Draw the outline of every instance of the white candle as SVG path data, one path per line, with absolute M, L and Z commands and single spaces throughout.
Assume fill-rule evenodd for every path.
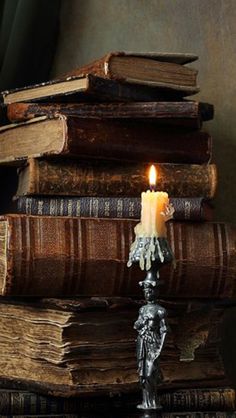
M 169 200 L 168 193 L 161 191 L 154 191 L 153 189 L 142 192 L 141 197 L 141 222 L 137 225 L 136 229 L 136 233 L 138 236 L 151 237 L 166 237 L 166 227 L 165 222 L 172 216 L 169 216 L 167 209 L 169 206 Z M 151 165 L 150 174 L 150 185 L 154 186 L 156 182 L 156 176 L 155 167 Z
M 155 168 L 153 165 L 150 170 L 150 183 L 152 190 L 147 190 L 146 192 L 142 192 L 141 197 L 141 221 L 135 226 L 135 241 L 131 244 L 129 259 L 127 265 L 129 268 L 132 264 L 133 258 L 136 254 L 137 248 L 139 252 L 139 265 L 142 270 L 146 269 L 148 271 L 152 267 L 152 262 L 156 256 L 156 252 L 158 253 L 159 259 L 162 263 L 164 261 L 164 257 L 160 245 L 158 238 L 165 238 L 167 234 L 165 222 L 173 217 L 174 210 L 173 206 L 169 203 L 169 198 L 167 192 L 158 191 L 154 191 L 154 186 L 156 182 L 156 173 Z M 139 238 L 141 237 L 143 244 L 140 248 Z

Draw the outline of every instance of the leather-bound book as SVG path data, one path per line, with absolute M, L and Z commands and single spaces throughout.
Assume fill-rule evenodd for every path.
M 195 163 L 199 164 L 208 162 L 211 158 L 212 142 L 209 134 L 201 131 L 192 131 L 168 127 L 161 127 L 154 122 L 139 120 L 140 121 L 126 120 L 79 118 L 80 117 L 58 115 L 52 118 L 41 117 L 19 124 L 12 124 L 0 128 L 0 164 L 18 163 L 28 158 L 44 156 L 63 156 L 98 159 L 108 159 L 120 161 L 138 161 L 147 162 L 151 161 L 177 163 Z
M 110 197 L 140 197 L 142 191 L 148 189 L 148 172 L 151 164 L 128 164 L 101 162 L 84 162 L 65 159 L 61 160 L 31 159 L 19 170 L 19 176 L 18 187 L 16 196 L 33 195 L 67 196 Z M 157 185 L 158 190 L 166 190 L 171 197 L 197 197 L 201 196 L 206 199 L 210 199 L 214 197 L 217 185 L 217 169 L 215 164 L 202 165 L 176 164 L 163 164 L 155 164 L 157 171 Z
M 164 410 L 177 411 L 233 411 L 236 409 L 235 398 L 235 390 L 231 388 L 223 388 L 219 387 L 217 388 L 183 388 L 178 390 L 166 391 L 162 391 L 160 394 L 160 402 Z
M 184 412 L 159 412 L 158 415 L 159 418 L 235 418 L 236 414 L 234 411 L 221 411 L 191 412 L 188 411 Z M 134 408 L 131 410 L 126 410 L 117 408 L 113 408 L 111 411 L 105 412 L 100 412 L 92 413 L 92 415 L 88 412 L 87 414 L 83 413 L 83 418 L 120 418 L 120 414 L 122 414 L 122 418 L 156 418 L 156 412 L 138 412 Z M 76 413 L 74 414 L 64 414 L 42 415 L 36 417 L 38 418 L 81 418 L 81 413 Z M 2 418 L 35 418 L 35 415 L 2 415 Z
M 58 414 L 60 418 L 64 414 L 74 414 L 79 413 L 80 418 L 82 413 L 83 418 L 92 418 L 96 416 L 96 412 L 101 413 L 108 413 L 114 410 L 130 410 L 135 408 L 139 400 L 140 396 L 138 392 L 139 391 L 125 394 L 118 393 L 111 396 L 98 394 L 94 393 L 93 396 L 77 396 L 67 397 L 48 395 L 21 389 L 22 383 L 10 381 L 4 379 L 0 379 L 0 414 L 1 418 L 8 414 L 10 417 L 22 415 L 26 418 L 31 414 L 36 418 L 43 416 L 54 418 Z M 211 391 L 216 401 L 211 404 L 219 405 L 226 410 L 228 410 L 233 401 L 233 389 L 227 388 L 221 390 L 221 401 L 215 388 L 212 388 Z M 163 399 L 166 405 L 169 403 L 169 392 L 165 392 Z M 207 400 L 209 390 L 203 389 L 202 396 Z M 191 395 L 189 390 L 187 391 L 182 391 L 183 397 L 185 392 L 187 397 Z M 199 392 L 200 397 L 201 389 L 194 389 L 193 391 L 195 394 Z M 179 391 L 176 391 L 177 398 Z M 18 389 L 13 388 L 18 386 Z
M 134 239 L 134 228 L 138 221 L 123 219 L 113 219 L 43 216 L 30 216 L 17 214 L 0 217 L 0 291 L 2 295 L 23 296 L 21 295 L 36 296 L 100 295 L 130 296 L 135 295 L 141 296 L 141 291 L 137 282 L 143 279 L 145 273 L 137 265 L 127 268 L 130 246 Z M 176 259 L 176 266 L 168 265 L 162 268 L 161 272 L 162 286 L 160 290 L 161 297 L 194 298 L 235 298 L 236 250 L 235 244 L 236 229 L 233 225 L 222 223 L 191 223 L 169 222 L 167 225 L 168 239 Z
M 165 411 L 156 413 L 155 411 L 147 412 L 143 412 L 135 410 L 124 410 L 122 414 L 122 418 L 156 418 L 156 415 L 159 418 L 236 418 L 236 410 L 228 411 L 198 411 L 200 410 L 190 412 L 188 411 L 174 412 L 176 411 L 170 412 Z M 105 416 L 98 413 L 92 417 L 94 418 L 120 418 L 121 411 L 114 409 L 111 413 Z M 79 415 L 64 415 L 58 418 L 79 418 Z M 17 418 L 16 416 L 12 418 Z M 89 418 L 91 417 L 86 417 Z
M 65 397 L 92 394 L 107 394 L 136 391 L 138 387 L 138 377 L 135 353 L 135 345 L 136 333 L 133 327 L 133 323 L 137 316 L 140 303 L 126 298 L 106 298 L 67 299 L 17 300 L 3 298 L 0 302 L 0 347 L 1 351 L 0 364 L 0 378 L 16 386 L 41 393 Z M 185 302 L 161 301 L 161 304 L 168 310 L 168 323 L 171 331 L 167 335 L 165 345 L 160 358 L 160 367 L 164 379 L 159 388 L 204 387 L 220 387 L 231 384 L 225 372 L 219 343 L 235 345 L 235 339 L 228 341 L 227 338 L 221 341 L 220 329 L 224 327 L 224 306 L 190 301 Z M 236 362 L 233 355 L 231 368 L 235 370 Z M 236 319 L 232 315 L 231 322 Z M 236 383 L 234 377 L 232 384 Z
M 193 54 L 171 53 L 163 53 L 141 52 L 137 53 L 133 52 L 111 52 L 100 58 L 79 68 L 73 70 L 66 74 L 66 76 L 79 76 L 88 74 L 92 74 L 104 78 L 111 79 L 131 84 L 142 84 L 163 89 L 168 89 L 180 92 L 184 95 L 193 94 L 199 91 L 196 80 L 198 71 L 191 67 L 187 67 L 184 65 L 195 61 L 198 57 Z
M 77 216 L 84 217 L 107 218 L 120 218 L 139 219 L 141 215 L 141 198 L 115 197 L 46 197 L 39 196 L 31 197 L 22 196 L 17 199 L 17 212 L 28 215 L 59 216 Z M 213 220 L 213 208 L 204 198 L 170 198 L 170 202 L 174 208 L 173 219 L 181 221 L 209 221 Z
M 96 413 L 106 413 L 116 411 L 122 411 L 122 417 L 126 409 L 128 411 L 136 407 L 141 398 L 139 393 L 120 394 L 109 396 L 70 397 L 70 398 L 50 396 L 18 389 L 6 388 L 0 389 L 0 414 L 3 415 L 36 414 L 56 414 L 93 413 L 93 417 L 96 417 Z M 235 408 L 235 390 L 228 387 L 220 387 L 218 388 L 187 388 L 159 391 L 158 397 L 164 411 L 233 411 Z M 4 386 L 2 380 L 0 380 L 1 387 Z
M 2 102 L 7 105 L 11 103 L 35 101 L 64 101 L 68 100 L 72 102 L 85 101 L 137 101 L 178 100 L 187 95 L 191 95 L 199 91 L 196 82 L 197 71 L 192 68 L 185 67 L 185 64 L 195 61 L 198 57 L 193 54 L 181 54 L 141 53 L 137 54 L 111 53 L 99 61 L 99 66 L 97 63 L 77 69 L 71 72 L 71 75 L 66 75 L 55 80 L 2 92 L 1 97 Z M 123 59 L 122 67 L 119 64 L 119 72 L 123 69 L 128 71 L 125 78 L 124 75 L 112 77 L 110 70 L 104 72 L 104 67 L 108 70 L 109 64 L 107 65 L 108 60 L 112 61 Z M 131 77 L 127 74 L 131 71 L 138 71 L 139 77 Z M 127 64 L 123 65 L 125 60 Z
M 97 412 L 89 413 L 84 413 L 82 418 L 120 418 L 121 413 L 123 418 L 156 418 L 156 412 L 138 412 L 134 408 L 126 410 L 118 408 L 114 408 L 110 411 Z M 187 411 L 185 412 L 164 412 L 158 413 L 158 418 L 235 418 L 236 416 L 235 411 L 220 411 L 192 412 Z M 37 415 L 37 418 L 81 418 L 81 413 L 76 413 L 74 414 L 64 414 L 42 415 Z M 35 418 L 35 415 L 25 414 L 27 415 L 2 415 L 1 418 Z
M 214 111 L 213 106 L 207 103 L 200 103 L 196 101 L 184 101 L 170 102 L 144 102 L 102 103 L 12 103 L 7 106 L 7 113 L 8 119 L 12 122 L 17 122 L 26 120 L 45 115 L 52 118 L 56 113 L 83 118 L 124 119 L 130 119 L 135 120 L 140 119 L 154 121 L 159 124 L 166 124 L 195 129 L 199 129 L 204 121 L 212 119 Z
M 143 102 L 158 101 L 164 101 L 168 100 L 173 101 L 178 100 L 182 100 L 183 92 L 179 90 L 156 88 L 146 85 L 129 84 L 113 80 L 102 78 L 89 74 L 84 76 L 78 77 L 74 76 L 70 77 L 65 77 L 59 80 L 54 80 L 11 90 L 1 92 L 0 97 L 1 101 L 4 106 L 12 103 L 25 102 L 75 102 L 124 102 L 139 101 Z

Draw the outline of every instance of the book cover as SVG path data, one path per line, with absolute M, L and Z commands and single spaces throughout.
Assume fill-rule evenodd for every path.
M 18 188 L 16 193 L 17 197 L 26 195 L 73 196 L 103 197 L 107 196 L 112 197 L 140 197 L 143 190 L 147 190 L 149 186 L 148 181 L 148 172 L 150 168 L 150 164 L 131 164 L 107 162 L 84 162 L 76 160 L 63 159 L 63 160 L 30 159 L 24 166 L 19 169 L 19 177 Z M 155 164 L 157 172 L 157 190 L 163 190 L 167 191 L 170 197 L 186 198 L 203 196 L 206 199 L 212 199 L 215 194 L 217 186 L 217 168 L 215 164 L 202 165 L 176 164 Z
M 16 122 L 26 120 L 45 115 L 52 118 L 57 112 L 64 115 L 76 116 L 82 118 L 93 118 L 130 119 L 134 120 L 141 119 L 153 121 L 159 124 L 167 124 L 177 126 L 181 126 L 192 129 L 200 129 L 202 122 L 213 118 L 214 112 L 213 106 L 207 103 L 200 103 L 196 101 L 184 101 L 170 102 L 146 102 L 96 103 L 12 103 L 7 106 L 7 113 L 8 119 L 12 122 Z
M 168 127 L 161 127 L 156 124 L 141 120 L 135 122 L 131 120 L 123 120 L 80 118 L 73 116 L 58 115 L 52 118 L 40 117 L 18 124 L 7 125 L 0 128 L 0 163 L 4 164 L 17 163 L 28 158 L 47 156 L 48 157 L 59 156 L 78 157 L 84 159 L 91 158 L 97 160 L 109 159 L 116 161 L 145 162 L 194 163 L 198 164 L 210 162 L 212 147 L 212 140 L 208 133 L 200 131 L 192 131 L 181 129 L 172 129 Z
M 134 238 L 134 228 L 139 220 L 117 219 L 41 216 L 31 216 L 14 214 L 1 217 L 0 224 L 0 291 L 3 296 L 50 296 L 87 295 L 96 296 L 100 295 L 115 296 L 135 295 L 142 296 L 138 283 L 142 279 L 144 274 L 136 264 L 128 269 L 127 264 L 129 256 L 130 246 Z M 218 298 L 222 299 L 235 297 L 235 283 L 236 261 L 235 239 L 236 229 L 232 224 L 213 222 L 198 223 L 186 222 L 167 222 L 167 237 L 175 257 L 176 265 L 168 265 L 163 267 L 161 271 L 162 285 L 160 289 L 161 297 L 190 298 Z
M 14 382 L 39 393 L 66 397 L 90 394 L 125 393 L 138 390 L 138 377 L 135 354 L 136 331 L 132 328 L 140 306 L 140 302 L 126 298 L 100 298 L 70 299 L 18 300 L 2 298 L 0 304 L 1 339 L 0 378 Z M 160 366 L 163 378 L 159 388 L 168 389 L 182 387 L 217 387 L 231 384 L 224 370 L 223 359 L 219 349 L 220 328 L 224 326 L 224 305 L 189 301 L 173 301 L 167 300 L 160 302 L 168 311 L 168 322 L 171 332 L 167 333 L 165 348 L 160 358 Z M 233 369 L 235 367 L 235 356 L 231 360 Z M 232 322 L 236 316 L 231 317 Z
M 141 198 L 130 197 L 60 197 L 44 197 L 40 196 L 30 197 L 22 196 L 17 199 L 17 212 L 28 215 L 59 216 L 75 216 L 84 217 L 107 218 L 120 218 L 139 219 L 141 215 Z M 213 207 L 203 198 L 170 198 L 170 204 L 172 204 L 175 210 L 173 216 L 174 220 L 183 221 L 208 221 L 213 220 Z

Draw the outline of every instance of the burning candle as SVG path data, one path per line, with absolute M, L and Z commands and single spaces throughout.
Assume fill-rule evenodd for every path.
M 141 197 L 141 218 L 140 223 L 137 224 L 134 229 L 135 233 L 135 240 L 132 244 L 130 250 L 129 259 L 127 264 L 128 268 L 132 265 L 132 261 L 135 256 L 137 249 L 139 253 L 139 264 L 141 269 L 150 270 L 152 261 L 156 259 L 156 252 L 162 263 L 165 259 L 158 239 L 165 238 L 167 234 L 165 222 L 173 217 L 174 209 L 172 205 L 169 202 L 168 193 L 161 191 L 155 191 L 156 179 L 156 169 L 152 165 L 149 173 L 150 189 L 145 192 L 142 192 Z M 142 246 L 139 245 L 140 239 L 142 242 Z
M 172 217 L 173 213 L 173 209 L 169 203 L 168 193 L 161 191 L 155 191 L 156 181 L 156 170 L 153 164 L 149 172 L 149 176 L 150 190 L 141 193 L 141 221 L 136 227 L 136 235 L 146 237 L 166 237 L 166 227 L 165 222 Z

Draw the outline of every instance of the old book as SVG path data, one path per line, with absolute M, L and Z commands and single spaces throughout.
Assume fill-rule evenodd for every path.
M 30 159 L 19 171 L 19 179 L 16 196 L 33 195 L 69 196 L 110 197 L 139 197 L 142 191 L 148 189 L 148 171 L 151 164 L 128 164 L 101 162 L 85 162 L 65 159 L 61 160 Z M 157 174 L 157 189 L 167 191 L 171 197 L 197 197 L 201 196 L 207 199 L 213 198 L 215 194 L 217 185 L 217 169 L 215 164 L 202 165 L 174 164 L 163 164 L 156 164 Z
M 90 413 L 114 411 L 118 409 L 123 411 L 129 410 L 137 405 L 140 400 L 140 393 L 134 393 L 119 395 L 110 397 L 106 396 L 74 397 L 67 398 L 63 397 L 48 396 L 36 393 L 21 390 L 7 389 L 0 389 L 0 415 L 25 414 L 41 414 L 84 413 Z M 164 411 L 218 411 L 233 411 L 235 408 L 235 390 L 231 388 L 184 388 L 182 389 L 164 391 L 160 391 L 159 395 L 159 399 Z
M 94 413 L 98 411 L 107 412 L 118 408 L 123 409 L 127 407 L 130 408 L 136 406 L 140 395 L 136 392 L 127 394 L 113 394 L 113 396 L 96 396 L 96 394 L 92 396 L 72 397 L 68 398 L 64 397 L 45 395 L 20 389 L 16 389 L 10 388 L 9 382 L 0 379 L 1 389 L 0 390 L 0 415 L 23 415 L 27 414 L 38 415 L 46 415 L 68 413 Z M 228 410 L 230 405 L 230 393 L 231 389 L 226 389 L 222 393 L 220 404 L 217 400 L 215 405 L 221 404 L 219 405 L 225 406 L 225 410 Z M 213 393 L 217 392 L 213 387 L 212 392 Z M 214 398 L 218 399 L 217 394 Z M 206 393 L 204 389 L 202 393 Z M 198 391 L 198 388 L 193 391 Z
M 77 116 L 81 118 L 89 118 L 134 119 L 132 120 L 141 119 L 153 121 L 159 124 L 168 124 L 196 129 L 200 128 L 203 121 L 209 120 L 213 118 L 214 111 L 213 106 L 207 103 L 200 103 L 196 101 L 184 101 L 172 102 L 149 102 L 145 103 L 141 102 L 125 103 L 127 102 L 119 103 L 12 103 L 7 106 L 7 115 L 9 120 L 13 122 L 17 122 L 45 115 L 52 117 L 57 113 L 72 116 Z
M 203 412 L 197 411 L 190 412 L 186 411 L 176 412 L 158 412 L 158 414 L 154 411 L 143 412 L 139 411 L 140 412 L 134 411 L 125 411 L 122 415 L 123 418 L 180 418 L 236 418 L 236 411 L 207 411 Z M 113 410 L 111 415 L 107 415 L 106 418 L 119 418 L 121 412 Z M 78 415 L 73 417 L 66 415 L 61 418 L 79 418 Z M 102 415 L 97 415 L 93 418 L 102 418 Z
M 195 131 L 159 126 L 157 124 L 141 120 L 135 122 L 130 120 L 95 119 L 58 115 L 52 118 L 41 117 L 17 124 L 12 124 L 0 128 L 0 163 L 17 163 L 28 158 L 44 156 L 63 156 L 98 159 L 108 159 L 122 161 L 151 161 L 175 163 L 206 163 L 211 159 L 212 144 L 211 137 L 207 132 Z
M 25 388 L 42 393 L 66 397 L 78 395 L 120 393 L 135 391 L 138 387 L 138 378 L 135 354 L 135 343 L 136 333 L 132 326 L 141 303 L 125 298 L 102 298 L 87 299 L 48 299 L 32 301 L 17 300 L 2 298 L 0 304 L 0 347 L 1 351 L 0 364 L 0 378 L 10 382 L 21 383 Z M 165 346 L 160 358 L 160 367 L 164 378 L 159 388 L 196 387 L 217 387 L 231 384 L 224 370 L 224 360 L 220 352 L 220 344 L 234 344 L 234 340 L 222 340 L 220 331 L 224 324 L 224 305 L 205 304 L 200 302 L 186 301 L 188 302 L 160 301 L 168 312 L 168 323 L 171 330 L 167 335 Z M 236 367 L 235 355 L 232 360 L 232 370 Z M 230 321 L 236 320 L 234 315 Z M 234 378 L 232 384 L 236 383 Z
M 144 274 L 137 264 L 128 269 L 127 264 L 130 246 L 134 239 L 134 227 L 138 221 L 123 219 L 115 219 L 29 216 L 16 214 L 0 217 L 0 293 L 6 296 L 10 295 L 19 296 L 25 295 L 32 296 L 105 295 L 114 295 L 118 296 L 129 295 L 141 295 L 138 282 L 143 279 Z M 235 296 L 236 252 L 235 242 L 236 230 L 233 225 L 222 223 L 189 223 L 169 222 L 167 226 L 168 238 L 176 259 L 176 267 L 169 265 L 162 268 L 161 277 L 163 284 L 161 288 L 161 297 L 208 298 L 231 298 Z
M 226 410 L 233 411 L 236 409 L 235 402 L 235 390 L 231 388 L 217 388 L 196 388 L 198 389 L 191 388 L 160 392 L 160 401 L 162 406 L 164 410 L 177 411 L 228 411 Z
M 196 60 L 198 58 L 195 54 L 165 53 L 143 53 L 121 52 L 110 52 L 110 53 L 82 67 L 73 70 L 66 75 L 69 76 L 79 76 L 88 74 L 92 74 L 104 78 L 112 79 L 132 84 L 142 84 L 155 87 L 180 91 L 184 94 L 193 94 L 199 91 L 196 80 L 198 71 L 184 65 Z
M 80 414 L 54 414 L 49 416 L 48 414 L 46 415 L 42 414 L 44 415 L 37 416 L 37 418 L 79 418 L 81 417 Z M 2 415 L 1 418 L 36 418 L 35 414 L 31 415 L 31 414 L 18 415 L 14 415 L 10 414 L 12 415 Z M 85 416 L 82 418 L 92 418 L 87 415 L 87 417 Z M 103 418 L 109 418 L 109 416 L 105 415 L 107 416 Z M 98 418 L 100 417 L 98 416 L 97 416 Z M 93 418 L 95 418 L 94 416 Z
M 185 418 L 236 418 L 236 413 L 233 411 L 224 412 L 226 411 L 214 412 L 209 411 L 203 412 L 168 412 L 158 412 L 158 414 L 154 411 L 143 412 L 135 410 L 127 411 L 114 408 L 112 411 L 104 414 L 99 412 L 95 413 L 91 416 L 90 414 L 83 414 L 83 418 L 120 418 L 121 412 L 123 418 Z M 41 415 L 36 418 L 81 418 L 81 414 L 55 414 L 51 415 Z M 0 418 L 35 418 L 35 415 L 28 415 L 5 415 Z
M 120 218 L 139 219 L 141 215 L 141 198 L 119 197 L 121 198 L 113 197 L 44 197 L 40 196 L 32 197 L 28 197 L 22 196 L 17 199 L 17 212 L 29 215 L 74 216 L 102 218 Z M 213 207 L 203 198 L 170 198 L 170 202 L 173 206 L 175 211 L 173 216 L 174 220 L 185 221 L 208 221 L 213 220 Z
M 139 84 L 127 84 L 120 82 L 102 78 L 90 74 L 80 77 L 66 77 L 60 80 L 54 80 L 21 88 L 1 92 L 0 97 L 3 105 L 8 105 L 12 103 L 25 102 L 68 102 L 86 102 L 97 101 L 101 102 L 130 101 L 143 101 L 147 102 L 152 101 L 181 100 L 184 92 L 168 89 L 170 90 L 159 89 Z

